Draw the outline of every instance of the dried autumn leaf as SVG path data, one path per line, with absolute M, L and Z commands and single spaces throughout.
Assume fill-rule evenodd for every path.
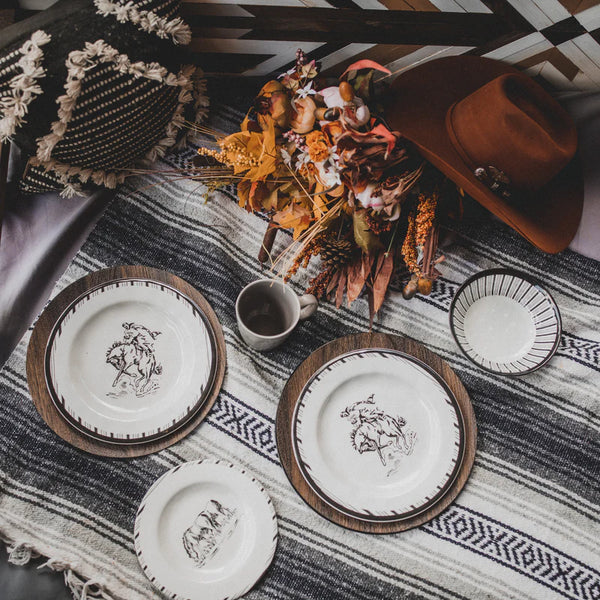
M 335 188 L 328 191 L 327 190 L 327 195 L 333 198 L 339 198 L 344 195 L 345 191 L 345 185 L 341 184 Z
M 268 195 L 263 202 L 263 206 L 265 210 L 277 210 L 278 204 L 278 192 L 281 186 L 274 186 Z
M 373 254 L 369 254 L 369 255 L 363 253 L 362 258 L 362 268 L 366 278 L 370 275 L 372 267 L 374 262 L 374 258 L 375 258 Z
M 241 208 L 246 208 L 248 211 L 252 210 L 249 204 L 249 197 L 251 185 L 251 182 L 247 180 L 242 180 L 238 182 L 237 191 L 239 200 L 238 203 Z
M 354 238 L 357 244 L 366 254 L 382 247 L 382 245 L 379 239 L 369 228 L 366 222 L 366 211 L 355 211 L 353 214 L 353 222 Z
M 301 67 L 300 74 L 302 78 L 312 79 L 316 77 L 319 71 L 316 65 L 316 61 L 312 60 Z
M 265 179 L 276 170 L 279 154 L 276 147 L 275 134 L 275 124 L 272 118 L 268 115 L 262 115 L 261 117 L 264 121 L 266 127 L 263 131 L 262 140 L 262 145 L 258 160 L 258 167 L 254 170 L 249 171 L 248 175 L 253 179 Z
M 347 269 L 348 273 L 347 293 L 348 305 L 349 306 L 357 299 L 363 289 L 369 274 L 364 267 L 362 256 L 349 264 Z
M 372 69 L 380 71 L 390 75 L 391 71 L 385 67 L 374 61 L 367 59 L 362 59 L 348 66 L 346 70 L 339 79 L 343 79 L 345 75 L 352 71 L 358 71 L 364 69 Z
M 250 131 L 259 132 L 261 131 L 260 127 L 256 121 L 252 118 L 248 112 L 240 125 L 240 130 L 243 132 Z
M 392 276 L 394 269 L 394 254 L 392 249 L 392 251 L 380 253 L 375 272 L 375 276 L 372 288 L 373 298 L 373 306 L 374 314 L 378 312 L 382 305 Z
M 313 210 L 316 221 L 324 216 L 328 209 L 326 199 L 322 194 L 324 190 L 323 184 L 317 183 L 313 197 Z
M 336 293 L 336 308 L 340 308 L 343 302 L 343 298 L 347 280 L 347 273 L 348 269 L 346 268 L 340 273 L 339 281 Z
M 337 270 L 332 277 L 326 289 L 325 296 L 328 298 L 336 287 L 340 279 L 341 275 L 344 270 L 344 268 L 341 269 L 343 270 Z
M 372 331 L 373 323 L 375 314 L 374 305 L 374 299 L 373 290 L 369 288 L 368 293 L 369 318 L 369 331 Z
M 263 185 L 261 185 L 261 182 L 255 181 L 251 183 L 248 200 L 248 204 L 252 210 L 260 210 L 264 198 L 265 190 Z
M 291 202 L 284 210 L 274 215 L 273 220 L 284 228 L 293 228 L 293 238 L 297 239 L 304 230 L 308 228 L 311 222 L 311 218 L 312 214 L 310 210 L 293 202 Z

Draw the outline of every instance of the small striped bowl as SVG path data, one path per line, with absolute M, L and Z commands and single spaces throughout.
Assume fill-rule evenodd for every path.
M 456 293 L 450 306 L 450 325 L 454 338 L 465 355 L 473 362 L 486 371 L 506 375 L 523 375 L 538 369 L 548 362 L 557 350 L 562 330 L 560 313 L 552 296 L 536 281 L 526 274 L 508 269 L 493 269 L 478 273 L 467 280 Z

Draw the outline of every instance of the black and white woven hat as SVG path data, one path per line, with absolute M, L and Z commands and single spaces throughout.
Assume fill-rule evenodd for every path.
M 0 140 L 12 139 L 30 158 L 22 183 L 22 189 L 29 192 L 60 188 L 65 196 L 74 194 L 82 183 L 116 187 L 141 160 L 153 160 L 186 137 L 185 121 L 195 122 L 203 117 L 208 103 L 199 69 L 186 63 L 188 59 L 185 47 L 191 39 L 190 29 L 179 15 L 179 0 L 61 0 L 40 14 L 3 30 L 0 45 Z

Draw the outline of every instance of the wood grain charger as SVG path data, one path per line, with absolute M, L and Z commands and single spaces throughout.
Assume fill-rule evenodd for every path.
M 143 266 L 119 266 L 100 270 L 78 280 L 60 292 L 49 304 L 40 316 L 35 326 L 28 346 L 27 357 L 27 378 L 30 392 L 37 410 L 43 419 L 54 432 L 70 444 L 89 453 L 110 457 L 123 458 L 141 456 L 156 452 L 176 443 L 193 431 L 205 417 L 215 402 L 222 385 L 226 364 L 226 351 L 222 328 L 211 306 L 197 290 L 182 279 L 168 272 Z M 44 362 L 48 339 L 55 324 L 65 309 L 86 290 L 111 280 L 141 278 L 164 283 L 176 289 L 193 301 L 206 316 L 215 333 L 216 347 L 216 370 L 213 387 L 209 396 L 195 415 L 181 427 L 164 437 L 149 442 L 130 444 L 115 444 L 94 439 L 75 429 L 61 416 L 52 400 L 45 381 Z
M 325 518 L 346 528 L 361 532 L 382 534 L 404 531 L 420 525 L 430 520 L 442 512 L 455 500 L 467 481 L 475 458 L 477 431 L 474 411 L 467 392 L 459 379 L 447 362 L 417 342 L 406 338 L 378 333 L 363 333 L 339 338 L 317 349 L 295 370 L 283 390 L 276 417 L 276 433 L 277 447 L 281 463 L 292 485 L 308 505 Z M 295 406 L 306 383 L 319 368 L 338 356 L 352 351 L 365 348 L 390 348 L 412 355 L 428 365 L 442 377 L 454 395 L 462 413 L 465 429 L 465 446 L 463 460 L 455 480 L 447 492 L 437 503 L 427 510 L 413 517 L 393 522 L 379 523 L 369 522 L 348 516 L 336 510 L 318 496 L 305 480 L 295 459 L 292 442 L 292 429 Z

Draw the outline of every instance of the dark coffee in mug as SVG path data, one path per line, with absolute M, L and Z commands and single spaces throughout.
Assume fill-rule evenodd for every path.
M 249 329 L 255 333 L 266 336 L 276 335 L 281 333 L 287 329 L 285 318 L 283 312 L 276 304 L 269 303 L 257 310 L 253 310 L 244 318 L 244 322 Z
M 239 315 L 246 327 L 256 334 L 264 336 L 271 336 L 281 334 L 294 324 L 294 313 L 286 303 L 282 295 L 281 285 L 277 283 L 272 287 L 267 285 L 261 286 L 256 289 L 250 289 L 240 298 L 239 309 Z M 287 291 L 288 295 L 293 292 Z
M 260 351 L 266 351 L 274 349 L 286 340 L 300 320 L 307 319 L 316 312 L 318 304 L 314 295 L 306 294 L 300 297 L 288 286 L 280 280 L 263 279 L 255 281 L 247 285 L 239 294 L 236 303 L 236 317 L 239 331 L 242 338 L 249 346 Z

